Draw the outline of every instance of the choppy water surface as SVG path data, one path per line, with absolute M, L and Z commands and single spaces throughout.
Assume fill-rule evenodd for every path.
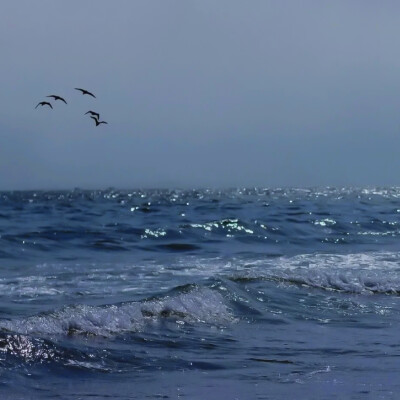
M 199 399 L 264 399 L 313 398 L 390 399 L 400 397 L 398 374 L 400 363 L 400 188 L 344 189 L 302 189 L 197 190 L 185 191 L 170 190 L 35 192 L 0 192 L 0 398 L 5 399 L 143 399 L 176 398 Z

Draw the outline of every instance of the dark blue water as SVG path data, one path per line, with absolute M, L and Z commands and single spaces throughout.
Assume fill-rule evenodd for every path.
M 319 189 L 169 190 L 37 192 L 0 192 L 0 399 L 7 399 L 221 399 L 392 399 L 400 397 L 399 369 L 400 365 L 400 188 L 363 189 Z

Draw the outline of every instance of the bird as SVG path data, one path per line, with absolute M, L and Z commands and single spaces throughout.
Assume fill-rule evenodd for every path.
M 96 127 L 101 124 L 109 124 L 105 121 L 97 121 L 99 120 L 92 116 L 89 117 L 91 118 L 95 121 L 96 125 Z
M 51 108 L 53 108 L 51 104 L 49 102 L 43 101 L 41 102 L 39 102 L 35 108 L 36 109 L 39 105 L 42 106 L 47 105 Z
M 80 88 L 75 88 L 75 90 L 81 91 L 84 96 L 86 94 L 91 96 L 95 98 L 96 98 L 96 96 L 90 92 L 84 89 Z
M 90 115 L 96 116 L 97 120 L 98 119 L 100 118 L 100 114 L 96 112 L 89 110 L 91 111 L 86 112 L 85 115 L 88 114 L 92 114 Z
M 57 95 L 50 95 L 45 97 L 50 97 L 54 99 L 56 102 L 56 100 L 60 100 L 64 102 L 66 104 L 67 104 L 66 100 L 63 98 Z

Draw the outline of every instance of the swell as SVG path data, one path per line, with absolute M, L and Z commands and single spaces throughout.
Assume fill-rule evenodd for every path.
M 314 189 L 253 189 L 210 190 L 120 190 L 88 191 L 80 190 L 53 192 L 0 192 L 0 258 L 39 256 L 50 253 L 60 257 L 69 256 L 69 252 L 80 251 L 82 256 L 90 253 L 95 258 L 99 252 L 119 254 L 128 250 L 174 253 L 218 252 L 222 245 L 231 247 L 233 253 L 240 253 L 245 248 L 260 254 L 267 252 L 283 254 L 313 251 L 327 252 L 340 251 L 375 251 L 385 248 L 389 251 L 400 250 L 399 188 L 373 189 L 330 188 Z
M 210 289 L 197 286 L 187 292 L 183 291 L 176 295 L 135 302 L 103 306 L 76 305 L 64 307 L 63 309 L 40 314 L 25 318 L 6 320 L 0 321 L 0 329 L 4 331 L 26 335 L 46 336 L 53 335 L 90 335 L 107 337 L 113 335 L 121 334 L 125 332 L 139 332 L 144 330 L 147 324 L 156 322 L 166 318 L 170 318 L 188 323 L 225 324 L 233 320 L 232 314 L 220 293 Z
M 246 265 L 243 272 L 239 272 L 230 277 L 234 281 L 241 282 L 259 280 L 266 280 L 280 284 L 297 285 L 301 287 L 319 289 L 346 293 L 400 295 L 400 253 L 391 253 L 379 252 L 377 253 L 357 253 L 341 255 L 337 254 L 306 254 L 290 257 L 281 257 L 271 261 L 258 260 Z

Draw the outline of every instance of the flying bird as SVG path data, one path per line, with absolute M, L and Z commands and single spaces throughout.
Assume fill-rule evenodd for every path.
M 91 96 L 95 98 L 96 98 L 96 96 L 90 92 L 84 89 L 80 88 L 75 88 L 75 90 L 81 91 L 84 96 L 86 94 Z
M 49 102 L 43 101 L 41 102 L 39 102 L 35 108 L 36 109 L 39 105 L 42 106 L 46 105 L 50 107 L 51 108 L 53 108 L 51 104 Z
M 97 120 L 98 119 L 100 118 L 100 114 L 96 112 L 89 110 L 91 111 L 86 112 L 85 115 L 87 114 L 91 114 L 92 116 L 96 116 Z
M 101 124 L 109 124 L 105 121 L 97 121 L 99 120 L 92 116 L 89 118 L 91 118 L 95 121 L 96 125 L 96 127 Z
M 50 97 L 54 99 L 56 102 L 56 100 L 60 100 L 64 102 L 66 104 L 67 104 L 66 100 L 63 98 L 57 95 L 50 95 L 45 97 Z

